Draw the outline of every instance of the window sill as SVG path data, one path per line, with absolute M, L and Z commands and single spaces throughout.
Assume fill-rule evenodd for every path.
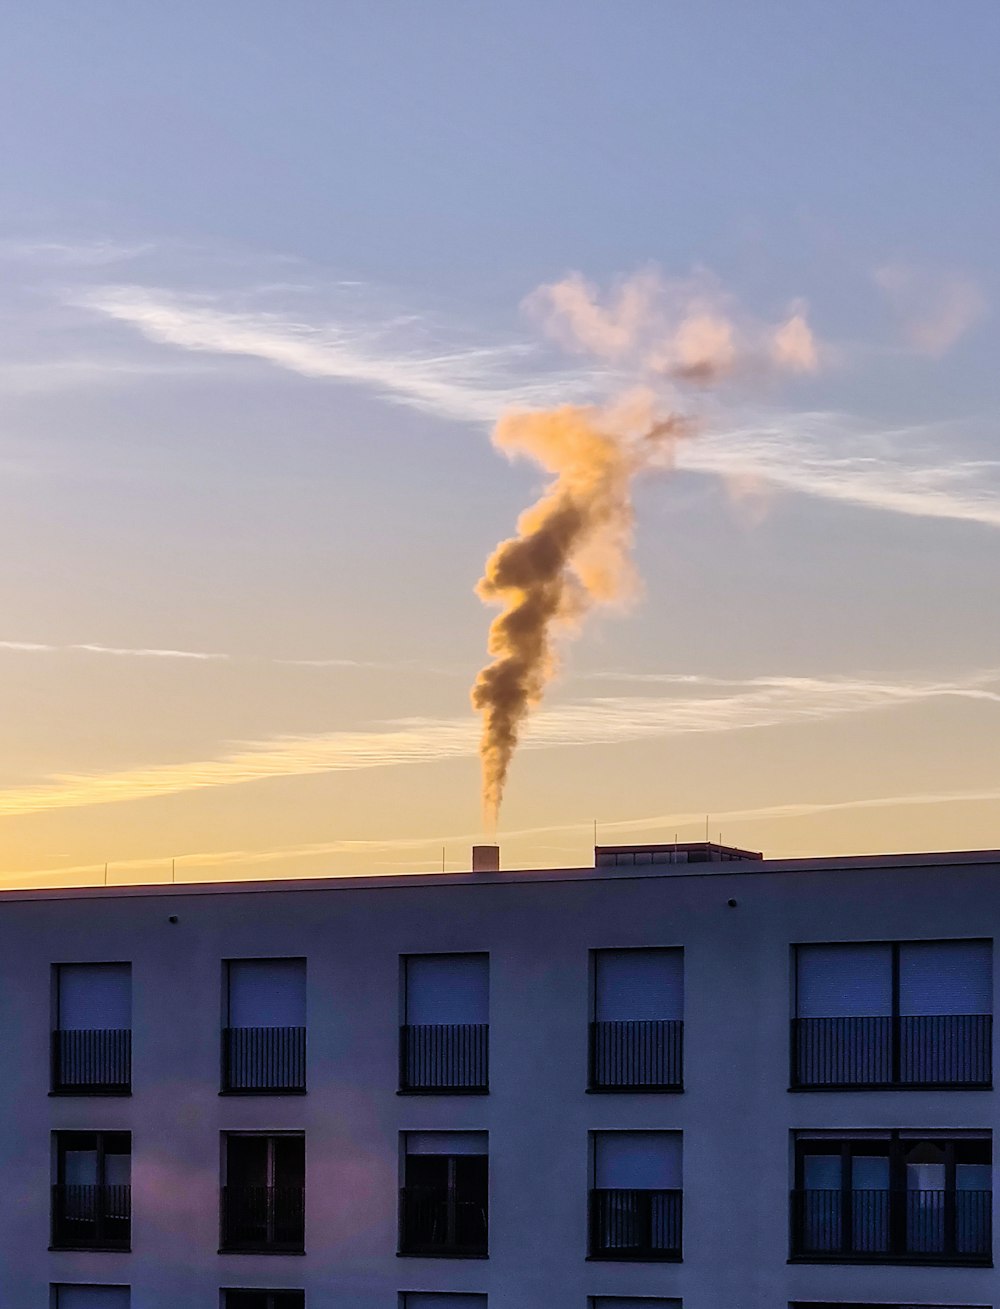
M 586 1095 L 613 1095 L 624 1094 L 628 1095 L 643 1094 L 659 1095 L 664 1094 L 684 1094 L 684 1085 L 664 1085 L 662 1086 L 628 1086 L 606 1087 L 586 1087 Z
M 258 1096 L 265 1096 L 269 1097 L 278 1096 L 303 1096 L 308 1093 L 306 1088 L 249 1088 L 245 1089 L 222 1089 L 217 1094 L 222 1097 L 233 1097 L 242 1098 Z
M 103 1088 L 59 1089 L 51 1090 L 47 1093 L 50 1098 L 128 1098 L 132 1095 L 131 1087 L 127 1089 Z
M 133 1251 L 131 1246 L 115 1245 L 50 1245 L 46 1248 L 51 1252 L 69 1252 L 78 1253 L 85 1252 L 129 1254 Z
M 874 1092 L 939 1092 L 946 1091 L 969 1092 L 991 1092 L 994 1088 L 992 1083 L 927 1083 L 923 1084 L 905 1083 L 879 1083 L 873 1084 L 853 1083 L 792 1086 L 787 1087 L 789 1094 L 831 1093 Z
M 397 1096 L 417 1096 L 421 1097 L 434 1096 L 489 1096 L 489 1088 L 458 1088 L 401 1088 L 396 1091 Z
M 824 1256 L 820 1255 L 790 1256 L 786 1262 L 790 1264 L 851 1266 L 889 1266 L 973 1268 L 991 1269 L 995 1266 L 991 1258 L 956 1258 L 900 1255 L 849 1256 L 839 1255 Z
M 303 1249 L 277 1249 L 261 1247 L 257 1248 L 241 1248 L 219 1247 L 217 1253 L 221 1255 L 254 1256 L 304 1257 L 307 1252 Z
M 590 1254 L 586 1256 L 586 1262 L 643 1263 L 659 1264 L 664 1263 L 683 1263 L 683 1256 L 679 1254 L 624 1254 L 602 1253 L 600 1254 Z
M 488 1253 L 448 1252 L 428 1252 L 396 1251 L 396 1258 L 441 1259 L 486 1260 L 490 1257 Z

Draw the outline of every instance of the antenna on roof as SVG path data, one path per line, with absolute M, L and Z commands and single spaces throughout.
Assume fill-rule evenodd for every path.
M 709 815 L 706 815 L 705 822 L 705 837 L 706 843 L 710 843 L 709 824 Z
M 596 818 L 594 818 L 593 823 L 593 841 L 595 849 L 596 849 L 598 842 L 598 823 Z
M 175 880 L 175 869 L 176 859 L 172 856 L 171 863 L 171 878 L 172 884 Z
M 104 867 L 104 885 L 107 886 L 108 882 L 108 864 L 109 863 L 105 862 Z
M 443 874 L 446 870 L 445 866 L 446 860 L 446 847 L 443 845 L 441 849 L 441 855 L 442 859 L 441 864 L 441 870 Z

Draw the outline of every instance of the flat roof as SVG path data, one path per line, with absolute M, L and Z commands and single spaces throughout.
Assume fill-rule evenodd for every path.
M 522 869 L 494 872 L 399 873 L 375 875 L 303 878 L 279 877 L 225 881 L 179 882 L 32 888 L 5 888 L 0 891 L 0 905 L 20 901 L 138 897 L 179 897 L 203 895 L 352 890 L 400 890 L 446 886 L 493 886 L 567 882 L 727 877 L 742 878 L 781 874 L 873 870 L 917 870 L 922 868 L 996 866 L 1000 872 L 1000 849 L 774 859 L 641 866 Z

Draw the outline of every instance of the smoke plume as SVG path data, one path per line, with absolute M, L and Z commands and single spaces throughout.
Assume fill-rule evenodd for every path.
M 669 285 L 651 270 L 622 281 L 602 305 L 595 288 L 577 274 L 535 292 L 525 304 L 550 337 L 566 349 L 599 358 L 619 370 L 624 394 L 615 402 L 506 413 L 493 432 L 493 445 L 509 458 L 528 458 L 552 476 L 540 499 L 519 516 L 516 535 L 497 545 L 475 590 L 484 603 L 500 606 L 487 637 L 491 662 L 479 672 L 472 690 L 472 703 L 482 715 L 482 800 L 487 827 L 494 831 L 510 764 L 525 722 L 558 669 L 558 640 L 575 632 L 593 607 L 625 603 L 637 589 L 631 558 L 634 484 L 642 474 L 671 467 L 676 441 L 694 434 L 696 422 L 683 411 L 683 388 L 713 386 L 742 372 L 814 371 L 818 352 L 801 306 L 779 326 L 764 327 L 736 317 L 717 288 L 700 277 L 695 284 Z

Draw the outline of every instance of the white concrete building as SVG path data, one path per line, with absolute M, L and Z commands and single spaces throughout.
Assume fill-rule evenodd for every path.
M 1000 919 L 1000 852 L 775 861 L 701 845 L 598 848 L 594 868 L 374 878 L 17 892 L 0 894 L 0 1160 L 0 1304 L 6 1309 L 808 1309 L 1000 1306 L 992 1259 L 994 934 Z

